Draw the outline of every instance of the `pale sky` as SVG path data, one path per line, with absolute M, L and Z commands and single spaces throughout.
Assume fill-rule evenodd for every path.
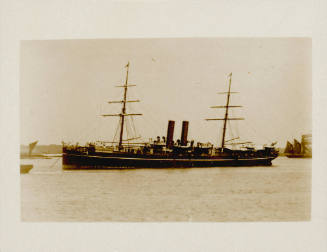
M 125 65 L 130 61 L 129 83 L 138 85 L 129 89 L 129 99 L 141 99 L 139 104 L 132 103 L 132 108 L 127 111 L 143 113 L 143 117 L 134 117 L 137 132 L 145 139 L 166 135 L 168 120 L 176 120 L 174 140 L 180 138 L 182 120 L 189 120 L 189 139 L 204 142 L 211 142 L 220 146 L 222 122 L 214 121 L 206 122 L 205 118 L 222 117 L 223 113 L 209 107 L 215 105 L 225 105 L 226 97 L 216 93 L 227 91 L 227 75 L 232 72 L 232 91 L 240 92 L 231 97 L 231 105 L 243 105 L 241 109 L 232 109 L 230 116 L 244 117 L 245 121 L 231 122 L 233 136 L 239 135 L 242 140 L 252 141 L 259 145 L 268 144 L 277 140 L 279 146 L 284 147 L 287 140 L 300 139 L 302 134 L 311 133 L 312 122 L 311 49 L 311 39 L 301 38 L 195 38 L 182 39 L 114 39 L 25 41 L 21 42 L 20 86 L 20 107 L 21 143 L 25 144 L 39 139 L 39 144 L 59 144 L 63 141 L 83 143 L 87 141 L 103 140 L 112 141 L 119 118 L 100 117 L 105 113 L 120 113 L 120 105 L 108 105 L 107 100 L 121 100 L 122 90 L 113 86 L 124 83 L 126 71 Z M 232 137 L 229 128 L 227 139 Z

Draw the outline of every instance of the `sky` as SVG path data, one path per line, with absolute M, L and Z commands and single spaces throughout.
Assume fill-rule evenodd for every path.
M 136 131 L 144 140 L 166 135 L 168 120 L 176 121 L 174 139 L 180 138 L 182 120 L 189 120 L 189 135 L 187 139 L 220 145 L 222 133 L 222 121 L 208 121 L 204 119 L 223 117 L 223 110 L 209 108 L 215 105 L 225 105 L 227 97 L 216 93 L 228 90 L 228 75 L 232 72 L 232 91 L 240 92 L 231 96 L 231 105 L 240 105 L 244 107 L 231 109 L 230 116 L 246 118 L 242 121 L 231 121 L 227 131 L 227 140 L 239 136 L 241 140 L 254 142 L 258 145 L 269 144 L 277 140 L 277 146 L 284 147 L 287 140 L 300 139 L 301 135 L 311 133 L 312 127 L 311 39 L 307 38 L 167 38 L 163 39 L 111 39 L 22 41 L 20 51 L 20 134 L 21 144 L 27 144 L 38 139 L 40 144 L 59 144 L 63 141 L 74 143 L 100 140 L 112 141 L 117 127 L 118 118 L 100 116 L 107 113 L 119 113 L 121 109 L 119 104 L 107 104 L 111 100 L 121 100 L 123 89 L 114 86 L 125 83 L 127 61 L 130 62 L 129 83 L 137 85 L 128 89 L 128 99 L 140 99 L 141 103 L 129 103 L 127 112 L 143 113 L 143 116 L 134 118 Z

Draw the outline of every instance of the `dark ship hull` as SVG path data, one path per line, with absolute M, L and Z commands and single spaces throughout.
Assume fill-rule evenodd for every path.
M 72 153 L 63 153 L 63 169 L 104 169 L 121 168 L 119 169 L 128 168 L 180 168 L 203 167 L 224 167 L 247 166 L 270 166 L 273 159 L 277 157 L 278 153 L 267 153 L 271 150 L 266 150 L 266 153 L 257 154 L 257 156 L 244 156 L 228 155 L 214 156 L 192 157 L 186 155 L 177 157 L 158 155 L 142 155 L 138 154 L 130 155 L 132 154 L 96 153 L 92 154 Z
M 212 167 L 255 166 L 269 166 L 273 163 L 270 162 L 274 159 L 273 157 L 261 158 L 235 159 L 220 159 L 216 158 L 204 159 L 175 159 L 145 158 L 113 157 L 89 156 L 77 155 L 71 155 L 67 154 L 63 156 L 63 169 L 112 169 L 116 168 L 120 169 L 127 168 L 180 168 L 203 167 Z

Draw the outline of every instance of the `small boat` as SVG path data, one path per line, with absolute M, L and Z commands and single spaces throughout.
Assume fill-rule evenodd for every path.
M 294 138 L 294 142 L 292 145 L 288 140 L 284 151 L 284 154 L 289 158 L 312 158 L 312 134 L 305 134 L 307 135 L 302 135 L 301 140 L 301 142 L 300 142 L 295 139 Z
M 29 173 L 29 172 L 33 167 L 33 165 L 31 164 L 20 164 L 20 173 L 23 174 Z
M 85 146 L 67 144 L 63 143 L 63 156 L 62 160 L 64 169 L 92 169 L 133 168 L 185 168 L 190 167 L 257 166 L 270 166 L 273 159 L 278 156 L 278 152 L 273 145 L 264 147 L 261 149 L 256 149 L 245 142 L 234 143 L 232 139 L 226 140 L 227 122 L 231 120 L 242 120 L 245 118 L 233 118 L 229 117 L 229 109 L 236 108 L 241 106 L 230 105 L 230 95 L 236 92 L 231 92 L 232 73 L 228 75 L 228 91 L 220 93 L 227 96 L 225 105 L 221 106 L 213 106 L 210 108 L 220 109 L 224 109 L 225 115 L 223 118 L 216 118 L 206 119 L 207 121 L 218 120 L 223 121 L 223 129 L 221 146 L 217 147 L 210 143 L 196 143 L 187 139 L 189 121 L 183 121 L 182 125 L 181 138 L 176 141 L 173 138 L 175 121 L 171 120 L 168 122 L 167 137 L 157 137 L 156 140 L 147 142 L 131 143 L 135 138 L 124 139 L 124 129 L 127 118 L 143 115 L 139 113 L 131 113 L 126 111 L 126 104 L 132 102 L 139 102 L 139 100 L 127 100 L 127 94 L 128 88 L 135 86 L 128 83 L 129 63 L 126 66 L 126 80 L 124 84 L 117 86 L 124 89 L 123 98 L 118 101 L 110 101 L 109 104 L 114 103 L 118 103 L 122 104 L 121 112 L 117 114 L 105 114 L 104 117 L 111 117 L 115 116 L 119 117 L 119 141 L 108 142 L 112 146 L 107 146 L 97 143 L 89 143 Z M 233 148 L 237 145 L 242 147 L 238 149 Z
M 38 142 L 39 141 L 35 141 L 29 144 L 29 146 L 28 153 L 22 153 L 21 151 L 20 158 L 23 159 L 30 159 L 40 156 L 38 155 L 33 155 L 32 153 Z

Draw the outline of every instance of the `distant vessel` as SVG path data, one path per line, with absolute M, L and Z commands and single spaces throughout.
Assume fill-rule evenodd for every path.
M 61 156 L 61 154 L 34 154 L 32 153 L 36 146 L 38 142 L 39 141 L 35 141 L 31 143 L 30 143 L 28 147 L 28 153 L 24 152 L 26 153 L 21 152 L 20 157 L 22 159 L 48 159 L 55 156 Z
M 31 164 L 20 164 L 20 173 L 23 174 L 29 173 L 29 172 L 33 167 L 33 165 Z
M 20 156 L 21 159 L 27 158 L 29 159 L 40 155 L 32 155 L 32 153 L 36 146 L 38 142 L 39 141 L 35 141 L 31 143 L 30 143 L 28 147 L 29 147 L 28 152 L 29 153 L 24 152 L 26 153 L 21 153 Z
M 292 145 L 288 140 L 284 151 L 284 152 L 287 157 L 292 158 L 312 158 L 312 134 L 305 134 L 307 135 L 302 135 L 301 142 L 300 142 L 295 139 L 294 138 L 294 142 Z
M 127 67 L 125 84 L 117 86 L 124 88 L 124 92 L 122 100 L 118 101 L 111 101 L 108 103 L 122 103 L 121 113 L 117 114 L 107 114 L 102 116 L 117 116 L 120 118 L 119 125 L 120 130 L 118 142 L 107 142 L 113 144 L 110 146 L 103 146 L 94 143 L 90 143 L 85 146 L 63 144 L 63 168 L 66 169 L 100 168 L 98 169 L 111 168 L 164 168 L 209 167 L 232 166 L 268 166 L 272 164 L 271 161 L 278 156 L 278 152 L 273 145 L 257 150 L 253 147 L 249 145 L 245 146 L 250 142 L 241 142 L 237 143 L 233 142 L 237 138 L 226 140 L 226 134 L 227 122 L 230 120 L 243 120 L 243 118 L 229 118 L 229 108 L 242 107 L 230 105 L 230 95 L 236 92 L 231 92 L 232 73 L 229 76 L 229 84 L 228 91 L 221 94 L 227 94 L 226 105 L 211 107 L 225 110 L 225 117 L 205 120 L 223 120 L 222 142 L 220 147 L 214 147 L 212 144 L 196 143 L 187 139 L 189 121 L 183 121 L 182 127 L 181 138 L 175 142 L 173 138 L 175 121 L 168 121 L 167 137 L 159 137 L 154 141 L 135 143 L 131 143 L 135 138 L 124 139 L 124 125 L 126 117 L 143 115 L 139 113 L 128 113 L 126 110 L 126 104 L 132 102 L 139 102 L 139 100 L 127 100 L 127 92 L 129 87 L 135 86 L 128 83 L 129 63 L 125 66 Z M 227 148 L 228 145 L 235 146 L 242 146 L 238 149 Z

